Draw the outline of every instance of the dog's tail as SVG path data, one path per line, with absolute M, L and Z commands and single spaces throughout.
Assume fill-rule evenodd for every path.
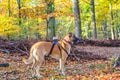
M 31 56 L 27 59 L 23 58 L 22 61 L 26 64 L 31 64 L 33 61 L 33 57 Z
M 27 59 L 23 58 L 22 61 L 26 64 L 31 64 L 33 61 L 33 57 L 34 59 L 33 54 L 33 50 L 31 49 L 30 53 L 30 57 Z

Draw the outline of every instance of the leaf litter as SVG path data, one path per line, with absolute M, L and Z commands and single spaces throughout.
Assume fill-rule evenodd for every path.
M 11 65 L 8 67 L 0 67 L 0 79 L 3 80 L 111 80 L 119 80 L 120 78 L 120 69 L 119 67 L 115 69 L 113 67 L 113 62 L 115 62 L 111 60 L 112 57 L 116 58 L 120 53 L 120 47 L 112 47 L 114 46 L 108 47 L 99 46 L 83 45 L 77 45 L 76 47 L 77 51 L 74 54 L 76 55 L 69 55 L 69 56 L 65 65 L 66 69 L 65 71 L 66 75 L 67 76 L 62 76 L 59 70 L 59 65 L 58 61 L 55 60 L 50 58 L 50 59 L 45 61 L 43 65 L 40 69 L 40 73 L 45 77 L 41 79 L 40 79 L 33 76 L 32 77 L 32 73 L 31 68 L 26 65 L 22 62 L 22 58 L 24 57 L 28 57 L 25 52 L 23 53 L 12 50 L 11 53 L 8 53 L 0 52 L 0 63 L 7 62 Z M 75 57 L 75 56 L 81 60 L 78 61 Z M 20 48 L 20 46 L 18 47 L 17 45 L 17 48 Z M 25 49 L 28 50 L 30 49 Z

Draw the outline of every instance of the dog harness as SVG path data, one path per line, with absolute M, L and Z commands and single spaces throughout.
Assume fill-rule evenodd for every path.
M 50 56 L 53 50 L 55 45 L 57 45 L 60 51 L 61 54 L 61 49 L 57 39 L 54 39 L 52 43 L 52 46 L 48 55 L 49 56 Z
M 68 56 L 68 53 L 66 49 L 65 49 L 61 46 L 59 45 L 61 44 L 59 44 L 57 39 L 54 39 L 52 45 L 52 46 L 48 55 L 49 56 L 50 56 L 53 50 L 55 45 L 57 45 L 59 49 L 61 56 L 62 57 L 61 49 L 63 49 L 67 54 Z

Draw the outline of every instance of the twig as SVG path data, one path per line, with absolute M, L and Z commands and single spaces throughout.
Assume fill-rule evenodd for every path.
M 73 47 L 72 52 L 73 53 L 69 55 L 73 55 L 76 59 L 77 61 L 81 60 L 75 55 L 74 51 L 75 53 L 75 47 Z
M 9 54 L 11 52 L 6 49 L 0 49 L 0 51 L 4 52 Z
M 28 55 L 29 55 L 28 52 L 22 50 L 18 48 L 15 49 L 17 50 Z

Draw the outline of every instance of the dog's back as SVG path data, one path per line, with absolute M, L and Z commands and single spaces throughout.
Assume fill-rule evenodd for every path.
M 33 66 L 31 66 L 35 69 L 33 69 L 35 73 L 34 73 L 37 77 L 41 77 L 41 75 L 39 73 L 39 68 L 42 64 L 44 61 L 45 56 L 47 56 L 50 52 L 52 45 L 52 43 L 50 42 L 39 42 L 35 43 L 31 48 L 30 51 L 30 55 L 28 59 L 26 60 L 27 59 L 23 59 L 23 61 L 25 64 L 29 64 L 33 63 Z M 62 40 L 61 40 L 58 42 L 61 47 L 61 52 L 57 45 L 55 45 L 51 54 L 50 55 L 52 58 L 59 59 L 60 63 L 60 68 L 62 72 L 63 75 L 64 73 L 64 65 L 68 55 L 68 53 L 70 53 L 71 46 L 72 40 L 72 36 L 68 36 L 66 37 Z

